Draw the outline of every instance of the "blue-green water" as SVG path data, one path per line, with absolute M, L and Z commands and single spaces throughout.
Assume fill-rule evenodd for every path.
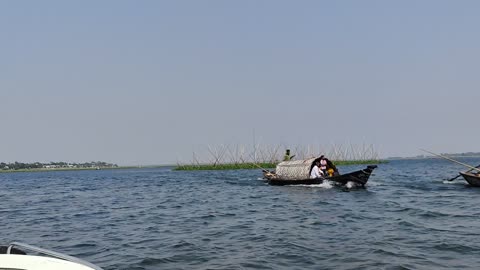
M 107 269 L 300 269 L 480 269 L 480 188 L 467 187 L 462 177 L 452 182 L 444 181 L 464 169 L 443 159 L 393 161 L 379 165 L 366 188 L 347 192 L 327 186 L 270 186 L 260 180 L 260 170 L 181 172 L 162 169 L 111 170 L 0 174 L 0 207 L 1 227 L 0 242 L 5 243 L 15 240 L 62 252 L 85 259 Z M 339 167 L 342 173 L 355 170 L 364 166 Z M 474 166 L 480 163 L 479 158 L 461 160 Z

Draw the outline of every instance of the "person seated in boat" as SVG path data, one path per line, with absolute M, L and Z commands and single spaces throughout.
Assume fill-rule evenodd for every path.
M 263 174 L 265 179 L 271 179 L 276 177 L 276 175 L 274 171 L 264 170 L 266 169 L 262 170 Z
M 289 161 L 293 159 L 295 155 L 291 156 L 290 155 L 290 149 L 286 149 L 286 152 L 284 156 L 283 161 Z
M 326 175 L 331 176 L 329 177 L 339 175 L 339 172 L 337 168 L 333 163 L 333 162 L 328 159 L 329 158 L 324 158 L 326 162 Z
M 320 169 L 320 159 L 317 159 L 314 164 L 313 168 L 311 169 L 310 176 L 311 179 L 319 178 L 323 178 L 324 174 Z
M 322 171 L 324 175 L 327 175 L 327 163 L 326 159 L 323 154 L 321 157 L 320 155 L 320 165 L 319 167 L 321 171 Z

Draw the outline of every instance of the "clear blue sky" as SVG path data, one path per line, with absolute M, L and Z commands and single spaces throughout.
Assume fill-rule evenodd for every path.
M 439 152 L 480 151 L 478 113 L 480 101 L 480 34 L 480 1 L 453 1 L 277 1 L 219 1 L 13 1 L 0 1 L 0 93 L 1 133 L 0 162 L 64 161 L 77 162 L 99 160 L 123 164 L 162 164 L 191 159 L 192 152 L 209 145 L 250 145 L 254 132 L 257 143 L 291 145 L 374 144 L 382 157 L 421 155 L 419 147 Z

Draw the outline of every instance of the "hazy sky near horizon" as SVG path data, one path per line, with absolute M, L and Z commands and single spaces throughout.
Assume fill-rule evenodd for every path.
M 478 140 L 480 125 L 476 122 L 480 100 L 480 38 L 478 34 L 480 2 L 472 0 L 456 1 L 427 0 L 423 1 L 281 1 L 277 0 L 207 1 L 0 1 L 0 93 L 1 133 L 0 162 L 62 161 L 77 162 L 100 160 L 124 165 L 147 164 L 167 164 L 191 160 L 193 152 L 205 151 L 207 146 L 230 145 L 252 146 L 254 137 L 258 144 L 295 146 L 345 144 L 373 144 L 382 157 L 419 155 L 421 147 L 438 152 L 480 151 Z

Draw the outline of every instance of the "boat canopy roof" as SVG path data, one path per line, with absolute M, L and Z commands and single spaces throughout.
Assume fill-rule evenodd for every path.
M 310 172 L 313 165 L 316 160 L 321 157 L 314 157 L 307 159 L 303 160 L 285 161 L 279 163 L 276 167 L 275 174 L 281 179 L 289 180 L 304 179 L 310 179 Z

